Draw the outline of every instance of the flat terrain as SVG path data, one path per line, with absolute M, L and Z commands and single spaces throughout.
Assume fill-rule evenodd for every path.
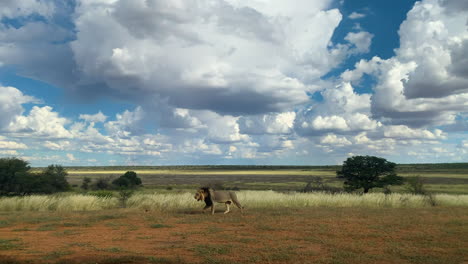
M 375 209 L 351 208 L 253 209 L 247 210 L 242 216 L 237 208 L 227 215 L 217 212 L 214 216 L 200 213 L 199 208 L 167 212 L 126 209 L 117 209 L 92 212 L 0 212 L 0 263 L 284 263 L 444 263 L 468 263 L 468 210 L 464 208 L 431 208 L 393 209 L 389 208 Z
M 219 184 L 225 187 L 253 190 L 260 190 L 297 191 L 304 187 L 307 183 L 319 177 L 325 185 L 336 188 L 343 186 L 343 182 L 336 178 L 336 172 L 341 166 L 173 166 L 151 167 L 118 167 L 75 167 L 65 168 L 69 171 L 68 181 L 76 186 L 80 185 L 84 177 L 88 177 L 92 179 L 104 178 L 115 179 L 127 171 L 131 170 L 136 171 L 145 186 L 152 188 L 162 188 L 191 189 L 208 184 Z M 460 163 L 456 164 L 431 164 L 397 165 L 397 173 L 404 177 L 420 177 L 429 191 L 439 193 L 468 194 L 468 163 Z M 394 191 L 402 191 L 404 187 L 392 187 Z

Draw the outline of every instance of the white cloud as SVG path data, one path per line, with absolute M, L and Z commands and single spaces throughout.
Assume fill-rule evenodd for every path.
M 351 32 L 346 35 L 345 40 L 349 41 L 351 43 L 355 46 L 355 50 L 350 50 L 359 53 L 365 53 L 369 52 L 369 50 L 372 40 L 373 36 L 374 35 L 368 32 L 362 31 L 360 32 L 356 32 L 358 33 Z
M 0 138 L 0 149 L 18 150 L 21 149 L 28 149 L 27 145 L 26 145 L 23 143 L 14 141 L 10 141 L 2 140 L 2 138 Z
M 0 116 L 0 130 L 6 128 L 15 118 L 23 113 L 24 109 L 21 104 L 30 103 L 38 103 L 39 101 L 33 97 L 25 95 L 19 90 L 13 87 L 6 87 L 0 86 L 0 112 L 2 113 Z
M 352 141 L 351 143 L 349 140 L 344 137 L 339 137 L 333 134 L 328 134 L 320 139 L 320 143 L 323 144 L 336 146 L 338 147 L 343 146 L 352 145 Z
M 346 49 L 329 44 L 333 32 L 341 20 L 341 15 L 337 9 L 326 10 L 330 1 L 299 1 L 287 7 L 279 0 L 266 5 L 253 1 L 198 1 L 196 5 L 187 1 L 170 2 L 137 0 L 101 3 L 83 2 L 76 9 L 77 38 L 71 46 L 79 68 L 82 82 L 90 85 L 76 90 L 91 95 L 87 87 L 93 87 L 94 94 L 100 94 L 99 89 L 105 89 L 114 95 L 131 99 L 157 96 L 167 99 L 168 105 L 183 109 L 206 109 L 225 114 L 254 114 L 283 111 L 308 100 L 306 92 L 315 89 L 310 83 L 318 81 L 321 76 L 340 63 L 346 56 Z M 137 86 L 138 93 L 133 92 Z
M 121 137 L 126 137 L 132 134 L 138 134 L 142 132 L 142 128 L 141 123 L 145 116 L 145 112 L 139 105 L 134 111 L 130 111 L 126 110 L 121 114 L 116 114 L 116 121 L 110 121 L 105 124 L 106 129 L 110 135 L 115 135 Z
M 370 108 L 371 96 L 368 94 L 359 94 L 355 93 L 353 87 L 348 83 L 344 83 L 332 88 L 327 88 L 322 92 L 323 102 L 305 111 L 298 113 L 295 123 L 296 132 L 302 135 L 319 135 L 331 132 L 340 134 L 352 132 L 367 131 L 372 131 L 383 125 L 370 117 Z
M 67 153 L 66 156 L 67 157 L 69 161 L 76 161 L 77 160 L 74 156 L 73 154 L 69 153 Z
M 15 150 L 1 150 L 0 148 L 0 155 L 7 156 L 17 156 L 20 154 Z
M 59 116 L 58 112 L 53 112 L 50 106 L 39 107 L 34 105 L 33 107 L 27 116 L 18 116 L 10 123 L 8 128 L 8 132 L 16 136 L 26 136 L 46 138 L 72 138 L 73 136 L 64 126 L 70 122 L 67 119 Z
M 417 2 L 407 15 L 407 19 L 402 24 L 399 31 L 400 39 L 400 47 L 395 50 L 396 56 L 386 60 L 375 57 L 370 61 L 359 61 L 353 71 L 346 71 L 342 74 L 342 78 L 347 81 L 357 82 L 365 74 L 371 74 L 377 77 L 377 84 L 374 88 L 375 93 L 372 98 L 372 113 L 374 117 L 387 123 L 406 125 L 413 127 L 422 127 L 434 125 L 445 125 L 454 123 L 457 115 L 462 112 L 468 111 L 468 81 L 465 70 L 466 62 L 462 55 L 468 46 L 468 32 L 466 28 L 466 17 L 468 13 L 467 9 L 446 9 L 447 2 L 435 0 L 426 0 Z
M 292 133 L 293 129 L 294 120 L 296 116 L 296 112 L 286 112 L 282 113 L 274 114 L 251 116 L 247 116 L 241 117 L 238 121 L 241 133 L 248 134 L 288 134 Z
M 360 13 L 356 12 L 352 12 L 348 17 L 348 18 L 353 19 L 358 19 L 363 18 L 367 15 Z
M 428 130 L 422 129 L 412 129 L 406 126 L 402 125 L 396 126 L 389 126 L 385 128 L 384 135 L 385 137 L 403 139 L 417 139 L 436 140 L 445 139 L 446 137 L 445 133 L 440 129 L 436 129 L 432 132 Z
M 96 123 L 101 122 L 105 122 L 107 118 L 100 110 L 99 112 L 93 115 L 84 114 L 80 114 L 79 119 L 82 119 L 86 121 L 87 122 L 94 122 Z
M 70 148 L 72 144 L 71 143 L 70 141 L 59 141 L 55 142 L 49 141 L 45 141 L 43 144 L 44 147 L 51 150 L 65 150 Z

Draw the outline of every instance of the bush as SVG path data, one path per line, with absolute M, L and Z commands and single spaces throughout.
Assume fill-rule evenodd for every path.
M 339 188 L 328 186 L 323 183 L 323 181 L 322 177 L 317 176 L 315 177 L 311 177 L 311 179 L 307 182 L 306 186 L 299 191 L 300 192 L 304 193 L 315 192 L 337 193 L 344 191 L 340 188 Z
M 38 194 L 43 193 L 48 194 L 56 192 L 66 191 L 70 189 L 70 187 L 66 179 L 67 173 L 63 167 L 59 165 L 49 165 L 45 171 L 38 173 L 31 173 L 29 164 L 25 161 L 17 158 L 0 158 L 0 195 L 15 195 Z
M 94 184 L 93 183 L 92 189 L 97 190 L 106 190 L 111 189 L 110 179 L 108 178 L 98 178 Z
M 141 186 L 142 182 L 140 178 L 138 178 L 136 172 L 132 171 L 127 171 L 126 173 L 115 180 L 111 183 L 114 185 L 121 188 L 133 188 L 139 186 Z
M 410 193 L 418 195 L 424 195 L 428 201 L 432 206 L 436 206 L 436 201 L 433 195 L 428 191 L 427 191 L 425 187 L 422 179 L 419 175 L 415 177 L 411 177 L 406 179 L 407 184 L 406 188 Z
M 91 178 L 87 177 L 84 177 L 82 183 L 81 188 L 84 190 L 88 190 L 90 186 L 89 186 L 91 182 Z
M 25 161 L 17 158 L 0 158 L 0 195 L 14 194 L 18 192 L 21 188 L 21 184 L 26 180 L 22 178 L 30 176 L 29 172 L 30 168 L 29 163 Z
M 415 194 L 426 194 L 427 192 L 425 189 L 424 184 L 420 176 L 415 176 L 417 177 L 410 177 L 406 179 L 407 184 L 406 188 L 410 193 Z

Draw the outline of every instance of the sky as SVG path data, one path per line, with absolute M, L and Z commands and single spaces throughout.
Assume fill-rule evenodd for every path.
M 468 2 L 444 0 L 399 1 L 349 0 L 115 0 L 0 0 L 0 157 L 18 157 L 29 161 L 32 166 L 59 164 L 66 166 L 149 165 L 227 165 L 236 164 L 259 165 L 336 165 L 355 155 L 379 156 L 396 163 L 468 162 Z

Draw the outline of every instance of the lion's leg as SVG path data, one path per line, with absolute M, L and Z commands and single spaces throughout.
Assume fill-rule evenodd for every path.
M 234 204 L 241 210 L 241 213 L 243 213 L 243 208 L 239 202 L 240 201 L 234 200 L 233 199 Z
M 215 206 L 214 202 L 211 206 L 211 214 L 214 215 L 215 211 Z
M 205 210 L 211 207 L 207 205 L 202 209 L 203 214 L 204 212 L 205 214 Z
M 226 207 L 226 211 L 223 213 L 226 214 L 230 212 L 230 207 L 229 206 L 230 202 L 227 202 L 225 203 Z

